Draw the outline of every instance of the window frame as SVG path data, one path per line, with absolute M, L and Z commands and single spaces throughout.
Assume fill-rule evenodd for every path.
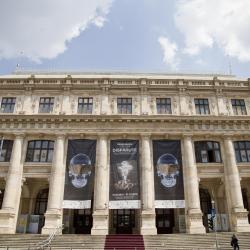
M 50 140 L 29 140 L 28 143 L 27 149 L 26 158 L 25 162 L 40 163 L 51 163 L 53 159 L 54 145 L 54 141 Z M 43 155 L 45 152 L 45 158 L 42 157 L 44 157 Z M 37 159 L 36 161 L 36 157 L 38 157 Z M 46 145 L 47 142 L 47 147 Z
M 40 97 L 39 104 L 39 113 L 51 113 L 53 112 L 55 99 L 54 97 Z
M 0 155 L 0 162 L 10 162 L 11 157 L 12 153 L 13 145 L 14 141 L 12 140 L 3 140 L 3 144 L 2 149 L 0 153 L 1 153 Z M 4 157 L 3 154 L 3 150 L 7 150 L 6 151 L 4 155 Z M 1 145 L 1 141 L 0 139 L 0 143 Z M 3 157 L 3 161 L 2 159 L 1 161 L 2 158 Z
M 14 113 L 16 102 L 16 97 L 2 97 L 1 104 L 1 112 L 4 113 Z
M 194 144 L 195 151 L 196 163 L 206 163 L 204 164 L 211 163 L 222 163 L 221 150 L 220 146 L 220 142 L 216 141 L 195 141 Z M 210 160 L 213 159 L 215 160 Z
M 163 98 L 159 97 L 161 98 L 156 98 L 156 106 L 157 114 L 172 114 L 171 98 L 167 97 L 168 98 Z
M 78 107 L 77 112 L 81 114 L 92 114 L 93 110 L 93 97 L 78 97 Z M 86 99 L 86 103 L 85 101 Z
M 247 111 L 245 103 L 245 100 L 243 99 L 231 99 L 231 103 L 234 115 L 247 115 Z
M 234 141 L 233 144 L 234 144 L 235 158 L 237 163 L 245 163 L 250 162 L 250 141 Z M 245 160 L 242 159 L 244 158 L 245 156 Z M 244 157 L 242 156 L 244 155 Z
M 133 109 L 132 105 L 133 103 L 133 99 L 130 97 L 117 97 L 117 110 L 118 114 L 132 114 L 133 110 L 131 109 Z
M 210 113 L 209 103 L 209 99 L 207 98 L 194 98 L 194 102 L 195 106 L 196 114 L 203 115 L 209 115 Z

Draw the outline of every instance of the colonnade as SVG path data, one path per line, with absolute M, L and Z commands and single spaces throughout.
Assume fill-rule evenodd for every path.
M 5 191 L 2 208 L 0 211 L 0 234 L 7 233 L 11 234 L 15 233 L 22 186 L 24 158 L 24 148 L 23 144 L 25 135 L 18 133 L 15 137 L 12 154 L 6 181 Z M 109 162 L 109 136 L 102 134 L 98 136 L 95 177 L 93 214 L 93 225 L 91 233 L 97 235 L 104 235 L 109 233 L 109 171 L 110 167 Z M 202 214 L 200 206 L 199 189 L 199 183 L 195 158 L 192 135 L 183 133 L 182 140 L 183 174 L 184 178 L 185 198 L 186 229 L 188 233 L 194 234 L 199 233 L 205 233 L 205 229 L 202 222 Z M 250 227 L 247 216 L 248 212 L 244 209 L 241 191 L 240 178 L 239 171 L 236 162 L 232 138 L 228 136 L 223 137 L 224 157 L 224 174 L 226 195 L 229 211 L 231 231 L 239 232 L 250 231 Z M 41 233 L 47 234 L 53 232 L 56 228 L 62 224 L 62 217 L 63 211 L 62 207 L 66 161 L 65 145 L 67 138 L 62 134 L 57 134 L 50 177 L 50 185 L 47 211 L 45 215 L 45 224 Z M 142 205 L 141 212 L 141 234 L 148 235 L 157 234 L 155 223 L 154 188 L 154 172 L 152 155 L 151 138 L 150 134 L 141 134 L 141 191 L 142 195 L 141 200 Z

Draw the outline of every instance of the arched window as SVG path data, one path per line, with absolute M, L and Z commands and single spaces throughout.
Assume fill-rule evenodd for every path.
M 4 189 L 0 189 L 0 208 L 1 210 L 4 196 Z
M 46 211 L 47 207 L 48 197 L 49 189 L 43 189 L 41 190 L 40 190 L 36 198 L 35 208 L 34 213 L 36 215 L 44 215 Z
M 211 163 L 213 162 L 220 163 L 221 161 L 220 145 L 219 142 L 209 141 L 196 141 L 195 143 L 194 141 L 195 148 L 196 162 L 201 163 Z
M 32 141 L 29 141 L 28 144 L 26 159 L 26 162 L 52 162 L 53 153 L 54 147 L 54 141 L 44 140 L 36 140 Z

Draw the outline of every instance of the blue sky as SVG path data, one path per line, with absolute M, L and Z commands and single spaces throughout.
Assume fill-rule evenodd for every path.
M 0 74 L 7 74 L 13 72 L 17 65 L 25 70 L 86 71 L 111 71 L 185 73 L 229 73 L 231 68 L 232 73 L 243 78 L 250 77 L 250 35 L 249 31 L 250 17 L 250 0 L 244 0 L 107 0 L 0 0 Z

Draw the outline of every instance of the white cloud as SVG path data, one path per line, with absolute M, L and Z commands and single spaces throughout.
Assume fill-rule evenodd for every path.
M 176 43 L 169 41 L 170 40 L 166 37 L 162 36 L 158 38 L 158 42 L 159 42 L 164 54 L 163 59 L 164 62 L 171 67 L 172 70 L 177 70 L 178 66 L 178 59 L 176 58 L 176 54 L 178 50 Z
M 72 1 L 66 0 L 18 0 L 9 0 L 7 1 L 1 1 L 0 12 L 0 58 L 4 58 L 8 59 L 18 57 L 22 54 L 31 60 L 38 62 L 42 59 L 49 59 L 54 58 L 65 51 L 67 47 L 67 42 L 78 36 L 91 24 L 101 27 L 104 25 L 105 17 L 108 13 L 113 0 L 76 0 Z
M 236 58 L 241 61 L 250 61 L 250 34 L 249 30 L 250 10 L 250 0 L 179 0 L 176 5 L 177 11 L 175 14 L 175 23 L 180 32 L 185 36 L 185 47 L 184 52 L 192 55 L 196 55 L 204 48 L 210 48 L 216 45 L 222 49 L 225 54 Z

